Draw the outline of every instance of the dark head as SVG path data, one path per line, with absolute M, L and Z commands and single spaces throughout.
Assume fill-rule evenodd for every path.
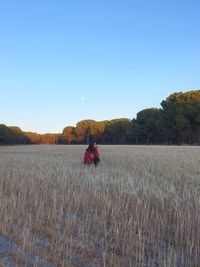
M 91 142 L 93 143 L 90 143 L 87 149 L 88 150 L 94 151 L 96 148 L 97 147 L 96 142 Z

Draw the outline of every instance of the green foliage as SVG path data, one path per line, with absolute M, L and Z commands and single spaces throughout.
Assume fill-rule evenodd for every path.
M 200 143 L 200 89 L 195 91 L 191 91 L 184 93 L 175 93 L 170 95 L 166 100 L 161 102 L 162 110 L 162 116 L 164 124 L 163 125 L 166 133 L 165 138 L 173 143 Z
M 161 138 L 162 133 L 161 116 L 161 112 L 159 109 L 153 108 L 148 108 L 150 109 L 145 109 L 137 113 L 137 117 L 135 122 L 133 126 L 134 128 L 134 132 L 136 143 L 150 144 L 151 143 L 157 143 L 161 142 L 162 136 Z
M 3 124 L 0 124 L 0 144 L 72 144 L 70 143 L 77 144 L 85 143 L 88 141 L 94 141 L 105 144 L 124 144 L 128 143 L 139 144 L 200 144 L 200 90 L 195 90 L 184 93 L 180 92 L 171 94 L 171 95 L 161 102 L 161 109 L 152 108 L 145 109 L 137 113 L 137 117 L 132 120 L 132 121 L 126 118 L 121 118 L 108 121 L 83 120 L 77 123 L 76 127 L 70 126 L 64 127 L 62 134 L 40 134 L 29 132 L 23 132 L 19 127 L 13 126 L 9 127 Z
M 26 137 L 19 127 L 13 126 L 9 127 L 3 124 L 1 124 L 0 127 L 0 144 L 24 144 L 28 142 L 27 138 Z
M 125 118 L 123 118 L 119 119 L 111 120 L 108 124 L 105 130 L 105 143 L 117 144 L 121 144 L 128 143 L 131 137 L 132 124 L 130 120 Z

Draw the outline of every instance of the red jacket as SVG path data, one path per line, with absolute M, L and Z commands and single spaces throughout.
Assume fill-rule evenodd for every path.
M 91 164 L 93 163 L 95 158 L 99 158 L 99 153 L 98 149 L 96 149 L 93 151 L 92 151 L 88 149 L 88 151 L 87 149 L 84 155 L 84 163 Z

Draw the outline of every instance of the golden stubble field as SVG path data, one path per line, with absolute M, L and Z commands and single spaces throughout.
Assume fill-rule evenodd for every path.
M 46 146 L 22 146 L 0 147 L 0 266 L 76 266 L 97 267 L 106 266 L 121 267 L 125 266 L 142 267 L 152 266 L 167 267 L 200 267 L 200 147 L 136 146 L 99 146 L 101 161 L 97 168 L 84 166 L 82 162 L 83 154 L 86 146 Z

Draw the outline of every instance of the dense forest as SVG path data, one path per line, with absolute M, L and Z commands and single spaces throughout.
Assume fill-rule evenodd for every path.
M 54 134 L 40 134 L 29 132 L 24 132 L 18 127 L 9 127 L 3 124 L 0 124 L 0 145 L 11 144 L 84 144 L 94 140 L 100 144 L 181 144 L 200 144 L 200 90 L 195 90 L 184 93 L 180 92 L 171 94 L 171 95 L 161 102 L 161 108 L 148 108 L 138 112 L 136 118 L 132 119 L 123 118 L 103 121 L 85 120 L 78 122 L 75 127 L 71 126 L 68 126 L 64 128 L 62 133 Z

